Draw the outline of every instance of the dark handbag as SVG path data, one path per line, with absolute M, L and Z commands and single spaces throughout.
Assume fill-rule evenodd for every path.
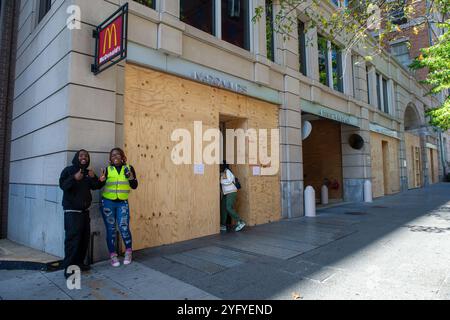
M 235 177 L 235 182 L 234 183 L 236 187 L 238 190 L 242 188 L 238 178 Z

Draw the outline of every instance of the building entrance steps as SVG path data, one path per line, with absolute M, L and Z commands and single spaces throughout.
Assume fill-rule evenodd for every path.
M 61 258 L 46 253 L 17 243 L 3 238 L 0 242 L 0 269 L 6 269 L 41 270 L 48 270 L 54 264 L 61 260 Z

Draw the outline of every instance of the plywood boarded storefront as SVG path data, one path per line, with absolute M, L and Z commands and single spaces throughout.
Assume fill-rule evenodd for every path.
M 379 197 L 385 195 L 396 193 L 400 191 L 399 156 L 398 158 L 399 142 L 397 139 L 376 133 L 372 132 L 370 136 L 372 168 L 372 181 L 373 197 Z
M 303 154 L 304 180 L 305 186 L 311 186 L 315 189 L 316 200 L 320 199 L 321 193 L 321 189 L 326 178 L 330 182 L 338 181 L 339 188 L 329 188 L 329 199 L 342 199 L 342 188 L 343 184 L 342 163 L 341 134 L 341 124 L 335 121 L 325 120 L 320 120 L 312 121 L 313 128 L 309 137 L 303 141 Z
M 409 189 L 421 187 L 423 179 L 422 174 L 422 165 L 420 141 L 420 137 L 409 133 L 405 132 L 405 148 L 407 164 L 408 180 L 408 187 Z
M 172 243 L 218 233 L 220 224 L 219 165 L 204 165 L 204 175 L 194 175 L 194 164 L 175 165 L 171 159 L 172 148 L 178 143 L 171 141 L 172 132 L 176 129 L 188 129 L 194 140 L 194 121 L 202 121 L 203 132 L 210 128 L 219 128 L 219 122 L 223 120 L 229 126 L 259 129 L 278 129 L 278 106 L 245 96 L 133 65 L 127 63 L 126 70 L 124 121 L 124 144 L 129 161 L 136 169 L 140 183 L 139 189 L 133 192 L 130 199 L 131 217 L 131 225 L 136 249 Z M 250 165 L 240 165 L 235 167 L 235 173 L 241 181 L 242 187 L 238 195 L 238 211 L 242 218 L 250 225 L 258 224 L 279 220 L 281 215 L 279 174 L 272 176 L 252 176 Z

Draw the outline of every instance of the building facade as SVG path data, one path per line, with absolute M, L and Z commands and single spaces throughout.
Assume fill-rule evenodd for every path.
M 10 136 L 11 130 L 12 98 L 14 87 L 15 53 L 18 18 L 19 11 L 18 5 L 15 1 L 1 1 L 0 4 L 0 165 L 2 169 L 0 172 L 0 239 L 6 238 L 7 234 L 8 200 L 9 180 Z
M 399 62 L 386 52 L 369 63 L 365 61 L 364 45 L 345 53 L 340 51 L 341 39 L 329 42 L 317 28 L 309 28 L 301 7 L 294 13 L 299 25 L 288 40 L 266 29 L 266 17 L 254 23 L 251 14 L 257 6 L 264 6 L 274 15 L 280 8 L 276 1 L 253 0 L 219 1 L 181 1 L 177 0 L 129 1 L 128 58 L 96 76 L 91 71 L 95 49 L 92 30 L 127 1 L 117 0 L 21 0 L 20 4 L 11 141 L 8 229 L 9 239 L 59 256 L 63 255 L 64 228 L 61 203 L 62 193 L 58 186 L 59 175 L 78 149 L 85 148 L 90 152 L 92 167 L 98 172 L 107 165 L 110 148 L 123 147 L 131 163 L 136 169 L 141 186 L 131 195 L 132 229 L 136 249 L 166 244 L 219 233 L 219 164 L 206 164 L 196 157 L 192 164 L 174 165 L 172 132 L 182 129 L 201 140 L 208 129 L 279 130 L 279 137 L 272 133 L 264 151 L 279 143 L 279 160 L 272 158 L 270 165 L 259 156 L 253 163 L 232 166 L 243 186 L 238 199 L 238 210 L 250 226 L 303 215 L 303 189 L 311 184 L 319 195 L 322 184 L 328 185 L 332 201 L 363 201 L 363 184 L 371 179 L 375 198 L 415 187 L 422 187 L 438 180 L 436 135 L 425 127 L 424 110 L 438 103 Z M 95 260 L 106 256 L 103 222 L 98 209 L 99 194 L 95 192 L 95 200 L 91 211 L 92 231 L 101 234 L 95 237 Z M 336 8 L 333 3 L 323 1 L 324 13 L 332 13 Z M 261 171 L 275 167 L 280 169 L 268 175 L 261 175 Z M 68 28 L 74 17 L 80 28 Z M 307 138 L 302 125 L 313 128 Z

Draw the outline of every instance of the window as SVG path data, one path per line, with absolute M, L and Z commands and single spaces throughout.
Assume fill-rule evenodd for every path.
M 249 32 L 249 0 L 228 0 L 226 1 L 222 1 L 222 13 L 221 15 L 222 19 L 221 24 L 222 28 L 222 39 L 228 42 L 245 49 L 248 50 L 250 49 Z
M 360 95 L 357 94 L 357 92 L 359 77 L 360 76 L 356 77 L 357 74 L 358 76 L 357 56 L 353 55 L 351 57 L 352 67 L 351 65 L 352 77 L 353 93 L 353 97 L 356 98 Z
M 366 66 L 366 74 L 367 92 L 367 100 L 369 104 L 373 104 L 371 96 L 372 96 L 371 89 L 371 85 L 370 76 L 369 78 L 370 71 L 368 66 Z
M 403 66 L 407 67 L 411 64 L 411 60 L 407 41 L 399 43 L 393 44 L 391 46 L 391 52 Z
M 318 51 L 319 73 L 319 79 L 321 83 L 330 87 L 338 91 L 343 92 L 342 65 L 342 56 L 340 48 L 336 45 L 327 40 L 322 36 L 318 34 Z
M 216 36 L 228 42 L 247 50 L 250 50 L 250 13 L 248 0 L 222 0 L 221 2 L 213 0 L 180 0 L 180 19 L 184 22 L 206 32 Z M 221 3 L 217 7 L 215 3 Z
M 267 0 L 265 1 L 266 9 L 266 32 L 267 54 L 267 58 L 275 62 L 274 34 L 274 24 L 273 5 L 273 1 L 271 0 Z
M 385 113 L 389 113 L 388 93 L 388 87 L 387 80 L 383 78 L 382 79 L 383 93 L 384 111 Z
M 299 70 L 302 74 L 306 76 L 307 74 L 307 70 L 306 66 L 307 62 L 306 55 L 306 42 L 305 29 L 305 25 L 302 21 L 298 21 L 298 30 L 299 50 L 299 60 L 300 70 Z
M 327 86 L 329 85 L 328 82 L 329 75 L 328 74 L 328 52 L 327 45 L 328 41 L 322 36 L 318 34 L 318 50 L 319 72 L 319 79 L 321 83 Z
M 382 102 L 381 89 L 380 78 L 381 78 L 380 74 L 376 73 L 376 77 L 377 93 L 377 105 L 379 110 L 382 110 Z
M 376 74 L 377 96 L 377 105 L 379 110 L 388 113 L 390 112 L 389 108 L 390 102 L 389 104 L 388 83 L 388 82 L 381 74 L 377 73 Z
M 135 1 L 150 8 L 155 9 L 156 0 L 133 0 Z
M 331 44 L 331 48 L 332 68 L 332 75 L 333 89 L 338 91 L 343 92 L 343 82 L 342 61 L 342 56 L 340 48 L 338 48 L 335 44 Z
M 214 35 L 214 0 L 180 0 L 180 20 L 196 28 L 206 32 L 210 34 Z
M 38 19 L 38 23 L 42 21 L 42 20 L 49 11 L 50 11 L 51 7 L 51 0 L 39 0 L 39 9 L 38 13 L 39 13 Z
M 407 23 L 407 19 L 405 15 L 404 9 L 406 4 L 406 0 L 398 0 L 396 4 L 391 4 L 391 9 L 389 14 L 389 18 L 393 24 L 401 25 Z

